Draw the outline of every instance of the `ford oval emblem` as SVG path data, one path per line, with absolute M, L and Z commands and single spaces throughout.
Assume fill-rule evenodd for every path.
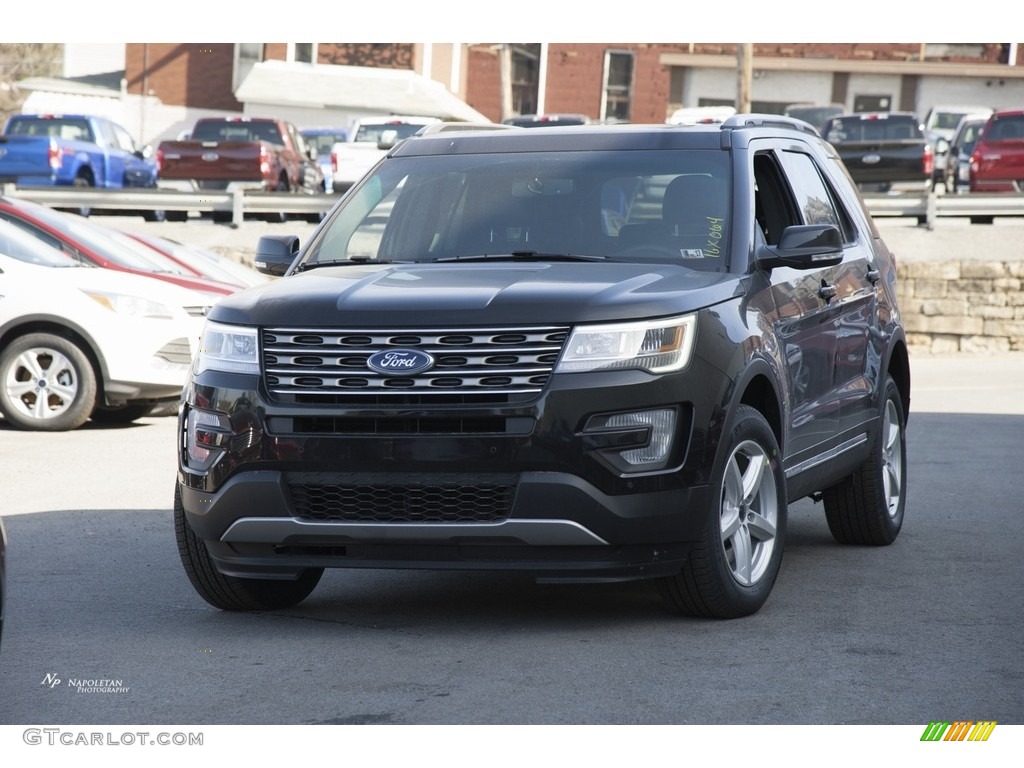
M 869 165 L 873 165 L 879 163 L 881 160 L 881 156 L 878 154 L 867 154 L 862 157 L 862 163 Z
M 216 152 L 204 152 L 201 156 L 202 160 L 209 162 L 216 162 L 219 158 L 219 154 Z
M 434 366 L 435 362 L 434 358 L 427 353 L 412 349 L 389 349 L 372 354 L 367 361 L 367 365 L 371 370 L 386 375 L 393 375 L 412 376 L 428 370 Z

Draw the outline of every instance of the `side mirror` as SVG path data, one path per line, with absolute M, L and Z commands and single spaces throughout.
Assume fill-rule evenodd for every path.
M 397 141 L 398 134 L 396 130 L 390 129 L 382 132 L 378 141 L 377 148 L 383 150 L 391 149 Z
M 935 146 L 935 154 L 945 154 L 949 152 L 950 148 L 950 141 L 944 138 L 937 138 Z
M 318 152 L 315 146 L 307 146 L 307 155 L 311 161 L 316 161 L 318 157 Z
M 138 150 L 134 153 L 142 159 L 148 159 L 152 158 L 154 154 L 154 150 L 152 146 L 148 144 L 141 149 L 142 150 Z
M 256 270 L 262 273 L 274 276 L 283 276 L 295 260 L 299 252 L 300 241 L 296 235 L 266 235 L 259 238 L 254 259 L 254 266 Z
M 798 269 L 810 269 L 833 266 L 840 263 L 843 257 L 843 247 L 842 235 L 836 226 L 829 224 L 815 224 L 813 225 L 793 225 L 784 230 L 778 244 L 773 246 L 764 246 L 758 251 L 757 262 L 764 269 L 782 266 Z

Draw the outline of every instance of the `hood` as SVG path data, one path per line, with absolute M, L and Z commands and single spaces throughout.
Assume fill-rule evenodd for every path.
M 655 317 L 691 311 L 733 298 L 739 292 L 741 276 L 692 270 L 683 266 L 628 263 L 515 263 L 503 262 L 387 265 L 366 264 L 325 267 L 283 278 L 224 298 L 211 309 L 210 319 L 234 324 L 268 326 L 352 327 L 537 324 L 561 324 Z

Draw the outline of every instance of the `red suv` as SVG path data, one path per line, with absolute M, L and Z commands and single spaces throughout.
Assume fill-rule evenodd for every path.
M 982 129 L 971 157 L 970 191 L 975 192 L 1024 192 L 1024 110 L 1004 110 L 993 113 Z

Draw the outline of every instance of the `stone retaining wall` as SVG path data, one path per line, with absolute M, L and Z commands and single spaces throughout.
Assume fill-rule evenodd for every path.
M 1024 261 L 1011 262 L 966 260 L 936 263 L 918 261 L 898 264 L 898 295 L 909 346 L 915 351 L 942 354 L 961 352 L 976 353 L 994 353 L 1024 350 Z

